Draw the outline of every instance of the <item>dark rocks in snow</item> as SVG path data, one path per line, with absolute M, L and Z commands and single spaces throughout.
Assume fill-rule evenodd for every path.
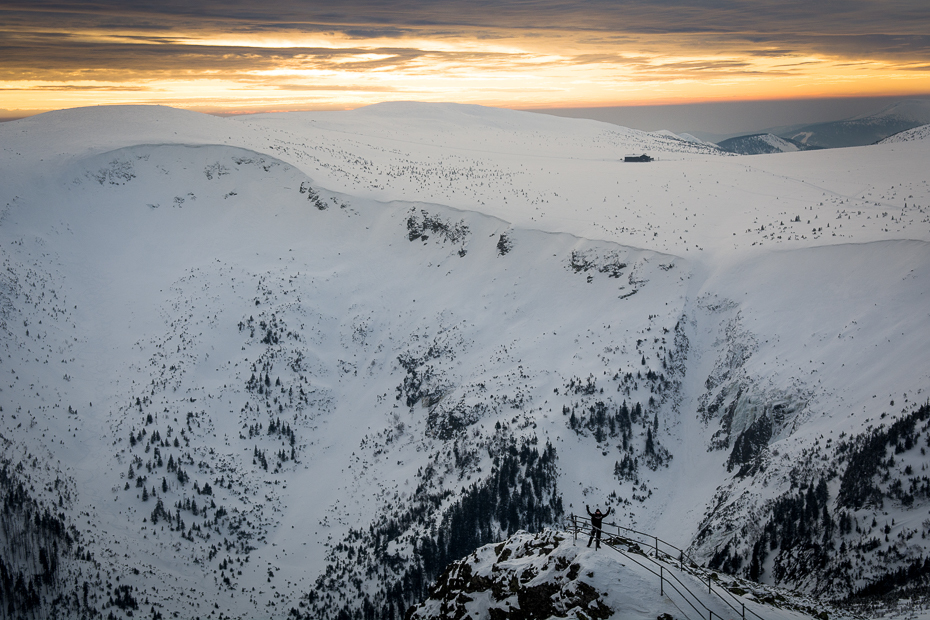
M 580 571 L 580 565 L 573 561 L 578 549 L 559 545 L 565 540 L 564 535 L 550 530 L 536 535 L 518 534 L 499 544 L 485 546 L 447 568 L 432 587 L 425 601 L 407 612 L 406 620 L 456 619 L 470 617 L 481 608 L 490 620 L 531 620 L 558 617 L 610 618 L 615 612 L 603 602 L 602 596 Z
M 512 250 L 513 246 L 513 241 L 511 236 L 506 233 L 502 233 L 499 237 L 497 245 L 498 256 L 503 256 L 507 254 Z
M 464 243 L 470 233 L 470 228 L 463 220 L 453 223 L 422 209 L 417 213 L 417 209 L 410 209 L 406 222 L 409 240 L 414 241 L 418 239 L 427 240 L 431 234 L 439 237 L 445 241 L 453 243 L 462 243 L 464 249 Z
M 731 471 L 737 466 L 741 466 L 736 475 L 740 477 L 748 475 L 753 472 L 753 464 L 756 459 L 768 445 L 772 435 L 772 421 L 766 416 L 762 416 L 756 420 L 735 439 L 733 449 L 727 463 L 727 470 Z

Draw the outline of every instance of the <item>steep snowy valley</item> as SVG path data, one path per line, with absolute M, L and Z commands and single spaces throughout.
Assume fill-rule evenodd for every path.
M 930 194 L 925 171 L 930 142 L 922 135 L 870 147 L 738 157 L 682 140 L 599 123 L 471 106 L 384 103 L 351 112 L 269 114 L 227 120 L 163 107 L 83 108 L 0 124 L 0 468 L 3 617 L 402 617 L 450 563 L 520 530 L 537 531 L 594 506 L 614 509 L 610 520 L 661 536 L 711 568 L 829 599 L 881 595 L 918 600 L 926 594 L 930 497 L 926 450 L 930 448 L 930 358 Z M 656 157 L 652 163 L 622 163 L 631 152 Z

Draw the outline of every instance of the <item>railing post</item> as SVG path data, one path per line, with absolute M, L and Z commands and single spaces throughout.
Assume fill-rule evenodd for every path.
M 708 591 L 710 595 L 712 593 L 711 586 L 711 578 L 709 574 L 708 577 Z
M 656 535 L 655 540 L 655 546 L 656 556 L 658 559 L 659 552 L 658 539 Z
M 577 519 L 575 515 L 571 513 L 571 517 L 573 525 L 573 535 L 574 533 L 573 546 L 574 546 L 577 541 L 577 534 L 578 530 L 577 525 Z
M 660 568 L 660 596 L 664 596 L 664 569 L 661 565 Z
M 741 603 L 742 607 L 742 620 L 745 620 L 745 603 Z

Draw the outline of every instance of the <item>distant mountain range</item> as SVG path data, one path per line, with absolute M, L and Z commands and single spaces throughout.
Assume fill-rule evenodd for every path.
M 777 133 L 781 137 L 790 138 L 810 147 L 833 148 L 873 144 L 893 134 L 922 125 L 930 123 L 930 100 L 905 100 L 890 105 L 873 114 L 864 115 L 845 120 L 808 125 Z
M 765 132 L 726 139 L 716 143 L 722 150 L 740 154 L 755 154 L 798 151 L 819 148 L 835 148 L 870 145 L 896 134 L 930 123 L 930 100 L 903 100 L 887 106 L 877 112 L 836 121 L 772 128 Z

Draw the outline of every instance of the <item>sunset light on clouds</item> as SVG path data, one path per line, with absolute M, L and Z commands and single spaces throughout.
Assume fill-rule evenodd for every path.
M 272 110 L 344 109 L 390 100 L 449 101 L 519 108 L 576 107 L 732 100 L 930 94 L 930 5 L 924 0 L 854 0 L 843 2 L 649 0 L 575 3 L 540 1 L 497 2 L 359 1 L 328 3 L 273 0 L 262 2 L 79 2 L 45 0 L 22 2 L 4 0 L 0 5 L 0 116 L 10 117 L 61 108 L 103 104 L 162 104 L 210 112 L 239 113 Z

